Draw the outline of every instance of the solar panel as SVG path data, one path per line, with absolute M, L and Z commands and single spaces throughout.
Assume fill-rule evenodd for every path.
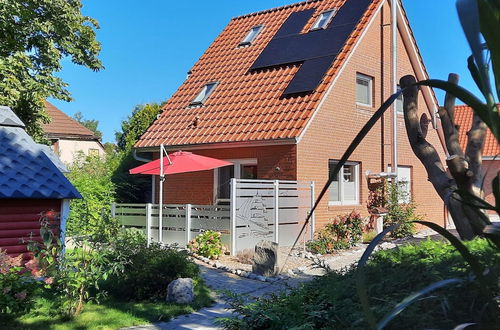
M 311 9 L 294 13 L 290 15 L 273 38 L 253 64 L 250 70 L 255 70 L 295 63 L 303 63 L 285 91 L 284 95 L 313 91 L 318 85 L 353 31 L 372 0 L 348 0 L 339 10 L 327 28 L 308 32 L 303 34 L 300 33 L 313 14 L 316 9 Z

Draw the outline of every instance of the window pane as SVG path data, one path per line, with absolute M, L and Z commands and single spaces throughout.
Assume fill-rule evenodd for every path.
M 358 103 L 367 104 L 371 104 L 370 81 L 367 79 L 358 77 L 356 80 L 356 96 L 357 96 L 356 100 Z
M 338 175 L 336 175 L 333 182 L 332 182 L 330 186 L 329 197 L 329 201 L 335 201 L 337 202 L 341 200 L 340 197 L 340 188 L 338 179 Z M 329 175 L 331 175 L 334 169 L 338 162 L 334 161 L 330 161 L 329 164 Z
M 357 201 L 357 186 L 356 177 L 357 165 L 344 165 L 343 183 L 344 197 L 344 201 L 353 202 Z
M 311 29 L 313 30 L 316 29 L 322 29 L 326 28 L 334 12 L 333 10 L 329 10 L 331 11 L 324 12 L 321 14 L 320 15 L 315 23 L 312 27 Z
M 257 26 L 252 28 L 241 42 L 240 45 L 244 45 L 252 43 L 253 41 L 257 36 L 262 28 L 262 26 Z
M 241 165 L 241 179 L 256 179 L 257 177 L 257 165 Z
M 397 112 L 402 114 L 403 112 L 403 95 L 401 94 L 396 100 L 396 110 Z M 401 90 L 400 86 L 397 86 L 397 91 L 399 92 Z
M 234 166 L 226 166 L 218 169 L 218 177 L 217 198 L 220 199 L 229 199 L 230 197 L 230 182 L 233 177 L 234 179 Z

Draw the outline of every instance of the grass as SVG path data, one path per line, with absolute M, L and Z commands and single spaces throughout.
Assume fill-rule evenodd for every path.
M 210 293 L 202 281 L 195 282 L 195 301 L 190 305 L 180 305 L 163 302 L 123 302 L 112 300 L 103 301 L 101 304 L 90 303 L 86 304 L 82 313 L 78 316 L 71 320 L 65 320 L 60 318 L 52 309 L 52 304 L 49 298 L 41 297 L 37 299 L 35 308 L 28 314 L 22 316 L 8 322 L 4 322 L 0 321 L 0 329 L 32 330 L 45 329 L 63 330 L 72 329 L 78 330 L 81 329 L 118 329 L 122 327 L 141 325 L 158 322 L 165 322 L 176 316 L 193 312 L 198 309 L 210 305 L 213 301 L 210 296 Z
M 422 289 L 432 283 L 451 278 L 465 279 L 464 283 L 437 290 L 419 300 L 399 314 L 386 328 L 391 329 L 452 329 L 463 323 L 482 323 L 484 329 L 498 328 L 499 311 L 490 298 L 485 298 L 476 282 L 467 280 L 471 274 L 470 270 L 456 250 L 446 242 L 429 240 L 418 244 L 410 244 L 391 250 L 377 252 L 365 268 L 370 307 L 379 321 L 407 296 Z M 222 323 L 229 329 L 335 329 L 369 329 L 357 294 L 356 277 L 356 269 L 352 268 L 338 272 L 333 272 L 304 285 L 285 294 L 281 294 L 249 304 L 235 298 L 232 305 L 241 316 L 226 320 Z M 498 280 L 500 272 L 500 252 L 484 240 L 478 239 L 466 244 L 477 260 L 488 268 L 488 291 L 493 296 L 500 296 L 500 284 Z

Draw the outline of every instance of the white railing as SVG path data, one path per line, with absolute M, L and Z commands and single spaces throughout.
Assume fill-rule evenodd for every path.
M 189 241 L 204 231 L 209 230 L 214 230 L 222 233 L 222 242 L 230 247 L 231 246 L 230 233 L 230 219 L 229 206 L 198 205 L 184 204 L 167 204 L 163 206 L 162 219 L 162 243 L 171 245 L 175 244 L 181 247 L 185 247 Z M 147 242 L 159 242 L 159 204 L 113 204 L 112 211 L 112 215 L 118 219 L 123 227 L 128 228 L 137 228 L 143 230 L 147 237 Z

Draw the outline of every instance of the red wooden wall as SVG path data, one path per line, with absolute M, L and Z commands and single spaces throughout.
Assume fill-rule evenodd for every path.
M 40 219 L 43 212 L 53 211 L 59 213 L 61 206 L 61 200 L 25 199 L 0 199 L 0 249 L 7 250 L 8 255 L 15 256 L 27 252 L 26 243 L 23 243 L 23 239 L 26 241 L 30 239 L 30 235 L 32 232 L 32 239 L 39 240 Z M 52 217 L 50 224 L 56 228 L 55 233 L 59 234 L 59 218 Z

